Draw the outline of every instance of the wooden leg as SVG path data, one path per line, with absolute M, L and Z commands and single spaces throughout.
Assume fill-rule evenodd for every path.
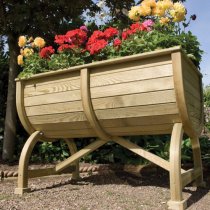
M 92 152 L 97 149 L 103 145 L 107 143 L 108 142 L 98 139 L 100 140 L 97 140 L 93 142 L 87 146 L 80 150 L 74 154 L 72 155 L 68 158 L 60 163 L 58 163 L 55 167 L 55 171 L 58 173 L 67 168 L 73 163 L 77 161 L 82 157 Z
M 182 193 L 182 185 L 181 166 L 181 144 L 183 136 L 183 132 L 182 123 L 175 123 L 173 129 L 171 138 L 170 151 L 170 183 L 171 199 L 168 203 L 168 205 L 169 209 L 178 210 L 182 210 L 186 209 L 187 203 L 186 205 L 186 200 L 183 200 Z
M 28 165 L 30 156 L 33 149 L 35 145 L 38 141 L 40 137 L 41 133 L 40 131 L 35 131 L 28 139 L 25 144 L 22 150 L 19 162 L 18 177 L 18 186 L 15 190 L 15 194 L 19 194 L 21 195 L 25 192 L 31 191 L 30 190 L 30 188 L 28 188 Z
M 193 153 L 194 169 L 197 170 L 195 169 L 200 169 L 201 174 L 200 175 L 198 178 L 197 177 L 193 184 L 196 186 L 206 187 L 205 186 L 205 182 L 203 180 L 202 166 L 201 153 L 199 139 L 198 137 L 194 137 L 192 138 L 191 139 L 192 149 Z
M 75 154 L 77 151 L 77 147 L 73 139 L 64 139 L 66 143 L 67 144 L 71 155 Z M 79 170 L 79 161 L 78 159 L 75 163 L 76 169 L 72 174 L 72 179 L 76 180 L 80 179 Z

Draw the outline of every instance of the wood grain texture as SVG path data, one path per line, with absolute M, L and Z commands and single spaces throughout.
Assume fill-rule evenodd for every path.
M 154 64 L 150 64 L 150 66 L 146 65 L 141 66 L 141 65 L 125 67 L 124 65 L 120 69 L 116 70 L 113 67 L 108 69 L 106 73 L 95 73 L 92 71 L 90 79 L 90 88 L 94 87 L 107 86 L 115 84 L 126 83 L 128 82 L 144 80 L 163 77 L 172 76 L 172 67 L 171 63 L 167 64 L 162 64 L 156 63 Z M 80 89 L 80 78 L 79 76 L 71 78 L 71 74 L 67 75 L 65 80 L 59 80 L 59 78 L 54 78 L 54 82 L 51 81 L 47 83 L 38 82 L 34 85 L 26 85 L 24 92 L 24 97 L 29 97 L 37 95 L 49 94 L 52 93 L 69 91 L 76 90 Z
M 159 115 L 155 116 L 137 117 L 112 119 L 104 120 L 100 120 L 100 123 L 103 127 L 108 128 L 120 127 L 123 129 L 128 126 L 138 126 L 150 125 L 154 126 L 160 124 L 169 124 L 181 122 L 181 120 L 178 114 L 170 114 L 168 115 Z M 57 131 L 61 130 L 61 128 L 64 130 L 73 130 L 90 129 L 91 127 L 88 121 L 85 121 L 81 122 L 67 122 L 62 123 L 60 122 L 58 127 L 58 123 L 54 123 L 54 122 L 46 124 L 34 124 L 35 129 L 40 130 L 46 131 L 51 130 Z
M 82 102 L 84 113 L 93 130 L 101 140 L 110 140 L 111 138 L 111 137 L 101 126 L 99 121 L 96 116 L 95 112 L 92 105 L 90 89 L 90 73 L 88 69 L 82 69 L 81 72 L 81 94 Z M 86 130 L 87 132 L 87 129 Z
M 142 126 L 138 126 L 124 127 L 122 130 L 122 127 L 115 128 L 104 128 L 105 132 L 112 135 L 113 136 L 127 136 L 131 134 L 134 135 L 142 135 L 142 133 L 145 134 L 155 134 L 164 133 L 168 134 L 171 133 L 173 126 L 173 124 L 165 124 L 161 125 L 157 125 L 153 126 L 153 125 Z M 59 137 L 59 136 L 63 138 L 66 137 L 80 136 L 85 137 L 98 137 L 98 134 L 92 129 L 82 129 L 80 130 L 57 130 L 59 131 L 51 130 L 43 131 L 45 136 L 48 137 L 52 138 Z
M 177 108 L 176 103 L 166 103 L 168 104 L 164 104 L 150 105 L 133 107 L 119 108 L 114 109 L 98 110 L 96 112 L 97 117 L 99 120 L 106 119 L 118 119 L 123 118 L 138 117 L 153 116 L 162 115 L 175 114 L 179 113 Z M 85 118 L 84 112 L 78 112 L 74 113 L 57 114 L 38 116 L 34 116 L 28 117 L 31 123 L 34 124 L 56 123 L 69 122 L 83 121 L 87 121 L 86 116 Z
M 27 118 L 26 113 L 24 101 L 24 83 L 19 81 L 17 81 L 16 84 L 16 105 L 19 118 L 25 130 L 30 134 L 34 132 L 35 130 L 32 125 L 28 119 L 28 116 Z
M 49 81 L 49 77 L 53 76 L 58 77 L 60 76 L 58 75 L 65 75 L 69 73 L 70 72 L 75 72 L 79 71 L 83 68 L 97 69 L 99 66 L 99 68 L 113 65 L 124 65 L 128 62 L 134 62 L 138 60 L 143 62 L 147 62 L 148 64 L 148 60 L 155 59 L 159 57 L 163 57 L 167 59 L 164 60 L 170 60 L 170 54 L 174 52 L 180 52 L 181 49 L 179 45 L 175 47 L 169 48 L 161 50 L 157 50 L 155 51 L 138 54 L 119 58 L 102 61 L 92 63 L 73 67 L 67 69 L 63 69 L 55 71 L 48 72 L 34 75 L 32 77 L 23 79 L 16 79 L 16 81 L 18 81 L 22 80 L 22 81 L 26 80 L 29 85 L 30 81 L 34 85 L 35 80 L 37 81 L 41 79 L 42 81 L 46 79 L 47 80 Z
M 201 75 L 197 73 L 198 72 L 192 70 L 192 68 L 188 63 L 186 59 L 185 60 L 183 55 L 182 58 L 182 63 L 184 83 L 185 95 L 187 109 L 188 111 L 189 119 L 192 125 L 192 127 L 197 135 L 200 135 L 203 125 L 203 105 L 202 88 Z
M 134 106 L 153 105 L 155 104 L 174 103 L 176 102 L 174 89 L 170 90 L 169 90 L 150 92 L 146 93 L 136 94 L 117 96 L 108 97 L 96 99 L 92 99 L 92 103 L 95 111 L 96 110 L 107 109 L 120 108 Z M 75 101 L 73 102 L 54 103 L 52 104 L 41 105 L 26 107 L 26 110 L 27 116 L 48 115 L 49 114 L 67 113 L 74 112 L 79 112 L 83 111 L 82 102 L 80 101 Z
M 176 52 L 172 54 L 172 60 L 174 76 L 174 84 L 176 96 L 176 99 L 179 111 L 181 118 L 183 124 L 184 130 L 189 136 L 194 136 L 196 135 L 196 131 L 193 128 L 192 123 L 190 120 L 189 112 L 186 101 L 185 85 L 184 84 L 183 70 L 184 66 L 182 64 L 182 60 L 183 58 L 181 53 L 180 52 Z
M 166 77 L 162 78 L 159 78 L 147 80 L 139 81 L 135 81 L 127 83 L 118 84 L 114 85 L 110 85 L 109 87 L 104 86 L 100 87 L 91 88 L 91 93 L 92 99 L 98 98 L 115 96 L 128 94 L 132 94 L 162 90 L 172 89 L 174 88 L 173 81 L 173 77 Z M 62 92 L 51 94 L 39 95 L 41 96 L 28 97 L 24 99 L 25 106 L 41 105 L 46 104 L 59 103 L 69 101 L 74 101 L 81 100 L 81 95 L 80 90 L 76 90 L 74 91 L 70 91 Z M 165 84 L 163 85 L 165 86 L 161 85 L 160 84 Z

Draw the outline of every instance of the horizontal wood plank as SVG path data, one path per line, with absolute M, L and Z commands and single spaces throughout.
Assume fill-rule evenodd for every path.
M 152 92 L 162 90 L 166 90 L 173 89 L 174 87 L 173 81 L 173 77 L 163 77 L 165 78 L 160 78 L 147 80 L 131 82 L 125 84 L 121 84 L 111 85 L 108 87 L 104 86 L 100 87 L 91 88 L 91 97 L 92 99 L 97 98 L 108 97 L 122 95 L 129 94 L 133 94 L 147 92 Z M 47 94 L 39 96 L 28 97 L 24 99 L 24 105 L 26 106 L 41 105 L 55 103 L 59 103 L 69 101 L 76 101 L 81 100 L 81 95 L 80 90 L 77 90 L 73 91 L 69 91 L 58 93 L 51 94 Z
M 91 74 L 90 81 L 90 86 L 93 87 L 97 87 L 110 85 L 135 81 L 138 81 L 148 79 L 164 77 L 168 76 L 172 76 L 172 64 L 168 64 L 166 65 L 147 67 L 136 66 L 127 68 L 123 68 L 117 71 L 117 72 L 113 70 L 111 71 L 107 71 L 107 74 Z M 52 83 L 44 85 L 40 85 L 36 84 L 35 86 L 30 86 L 25 88 L 24 93 L 24 97 L 31 97 L 31 96 L 47 94 L 67 91 L 76 90 L 80 89 L 80 77 L 76 77 L 72 79 L 69 74 L 69 80 L 68 77 L 65 81 L 57 82 L 56 77 L 54 83 Z
M 168 114 L 170 115 L 165 115 L 141 117 L 124 118 L 118 119 L 104 120 L 100 120 L 100 123 L 102 127 L 119 127 L 123 128 L 129 126 L 136 126 L 141 125 L 139 126 L 151 125 L 156 126 L 154 125 L 161 124 L 169 124 L 181 122 L 180 118 L 178 114 Z M 73 130 L 90 129 L 91 127 L 88 121 L 84 121 L 82 122 L 70 122 L 58 123 L 53 123 L 55 122 L 44 124 L 34 124 L 34 128 L 41 131 L 43 130 L 47 131 L 48 130 L 52 130 L 56 131 L 61 130 Z
M 80 71 L 82 68 L 86 68 L 91 69 L 91 73 L 92 72 L 96 75 L 101 75 L 106 74 L 109 72 L 115 72 L 120 71 L 123 69 L 129 68 L 135 66 L 139 66 L 142 68 L 151 67 L 159 65 L 171 64 L 171 58 L 169 53 L 167 56 L 167 54 L 159 56 L 150 57 L 142 59 L 140 58 L 141 54 L 138 55 L 129 56 L 121 58 L 111 60 L 96 62 L 91 63 L 93 64 L 89 64 L 72 67 L 67 69 L 63 69 L 40 74 L 34 75 L 30 78 L 26 80 L 25 79 L 26 85 L 27 87 L 34 86 L 35 83 L 37 85 L 35 86 L 50 84 L 57 80 L 57 82 L 63 82 L 70 79 L 69 78 L 75 79 L 74 78 L 80 75 Z
M 107 109 L 116 108 L 120 108 L 132 106 L 147 105 L 158 104 L 167 103 L 171 103 L 176 102 L 174 90 L 167 90 L 163 91 L 159 91 L 146 93 L 127 95 L 111 97 L 97 99 L 93 99 L 92 102 L 95 111 L 96 110 Z M 36 106 L 26 107 L 26 110 L 27 116 L 33 116 L 51 114 L 71 112 L 79 112 L 83 111 L 82 102 L 80 101 L 75 101 L 73 102 L 67 102 L 61 103 L 51 104 Z
M 151 105 L 143 106 L 131 107 L 123 108 L 111 109 L 101 110 L 97 110 L 96 113 L 98 119 L 106 119 L 127 118 L 134 117 L 153 116 L 160 115 L 177 114 L 178 112 L 177 106 L 176 103 L 168 103 L 166 104 Z M 30 122 L 33 124 L 39 124 L 50 123 L 55 122 L 53 123 L 60 122 L 68 122 L 83 121 L 87 121 L 87 120 L 84 113 L 82 112 L 77 112 L 75 113 L 55 114 L 49 115 L 37 116 L 33 116 L 29 117 Z
M 167 125 L 145 126 L 140 126 L 126 127 L 122 129 L 121 127 L 119 128 L 106 128 L 105 130 L 108 134 L 118 136 L 130 136 L 134 135 L 157 134 L 167 134 L 171 132 L 173 127 L 173 124 L 165 124 Z M 85 129 L 87 130 L 75 130 L 51 131 L 43 131 L 45 136 L 52 138 L 53 137 L 61 138 L 62 137 L 70 137 L 74 138 L 83 137 L 95 137 L 97 136 L 94 130 L 90 129 Z

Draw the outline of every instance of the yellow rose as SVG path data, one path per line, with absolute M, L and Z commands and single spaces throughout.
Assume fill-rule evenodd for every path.
M 45 42 L 43 38 L 39 37 L 36 37 L 34 41 L 35 46 L 39 48 L 43 48 L 45 46 Z
M 167 10 L 173 7 L 173 2 L 170 0 L 163 0 L 162 6 L 164 10 Z
M 18 55 L 17 60 L 18 65 L 23 65 L 24 61 L 23 63 L 23 55 Z
M 175 22 L 179 22 L 184 20 L 185 19 L 186 11 L 186 10 L 183 4 L 178 2 L 173 5 L 173 8 L 170 12 L 170 14 L 173 18 L 174 23 Z
M 26 37 L 24 36 L 20 36 L 18 42 L 18 46 L 20 47 L 24 47 L 26 45 L 27 41 Z
M 138 21 L 140 20 L 139 11 L 139 6 L 133 6 L 135 7 L 131 7 L 131 9 L 128 13 L 128 16 L 131 20 Z
M 158 16 L 161 17 L 165 15 L 165 10 L 166 12 L 163 1 L 158 1 L 160 2 L 157 2 L 156 6 L 153 11 L 153 14 Z
M 140 11 L 140 16 L 147 16 L 151 15 L 151 8 L 149 6 L 143 5 L 141 7 L 140 5 L 139 13 Z
M 33 54 L 34 53 L 33 49 L 27 48 L 26 47 L 23 51 L 24 58 L 25 57 L 27 57 Z
M 161 25 L 167 25 L 170 21 L 171 20 L 167 17 L 161 17 L 159 21 Z
M 156 1 L 154 0 L 145 0 L 142 2 L 142 6 L 147 6 L 151 8 L 155 8 L 156 6 Z

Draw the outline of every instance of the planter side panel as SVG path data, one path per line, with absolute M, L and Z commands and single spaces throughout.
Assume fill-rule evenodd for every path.
M 101 124 L 107 132 L 113 135 L 132 135 L 149 134 L 170 133 L 174 122 L 180 122 L 175 96 L 174 89 L 172 66 L 170 56 L 171 55 L 152 58 L 99 67 L 90 69 L 91 73 L 90 81 L 91 95 L 93 106 L 97 116 Z M 80 76 L 79 71 L 76 71 L 49 77 L 41 78 L 34 80 L 29 80 L 24 89 L 24 101 L 27 117 L 35 129 L 43 131 L 47 137 L 87 137 L 96 136 L 95 132 L 91 129 L 83 111 L 81 100 L 80 85 Z
M 202 129 L 203 123 L 203 106 L 202 87 L 202 77 L 201 75 L 189 61 L 183 56 L 182 59 L 182 63 L 184 83 L 185 95 L 187 109 L 190 122 L 192 128 L 197 135 L 200 135 Z

